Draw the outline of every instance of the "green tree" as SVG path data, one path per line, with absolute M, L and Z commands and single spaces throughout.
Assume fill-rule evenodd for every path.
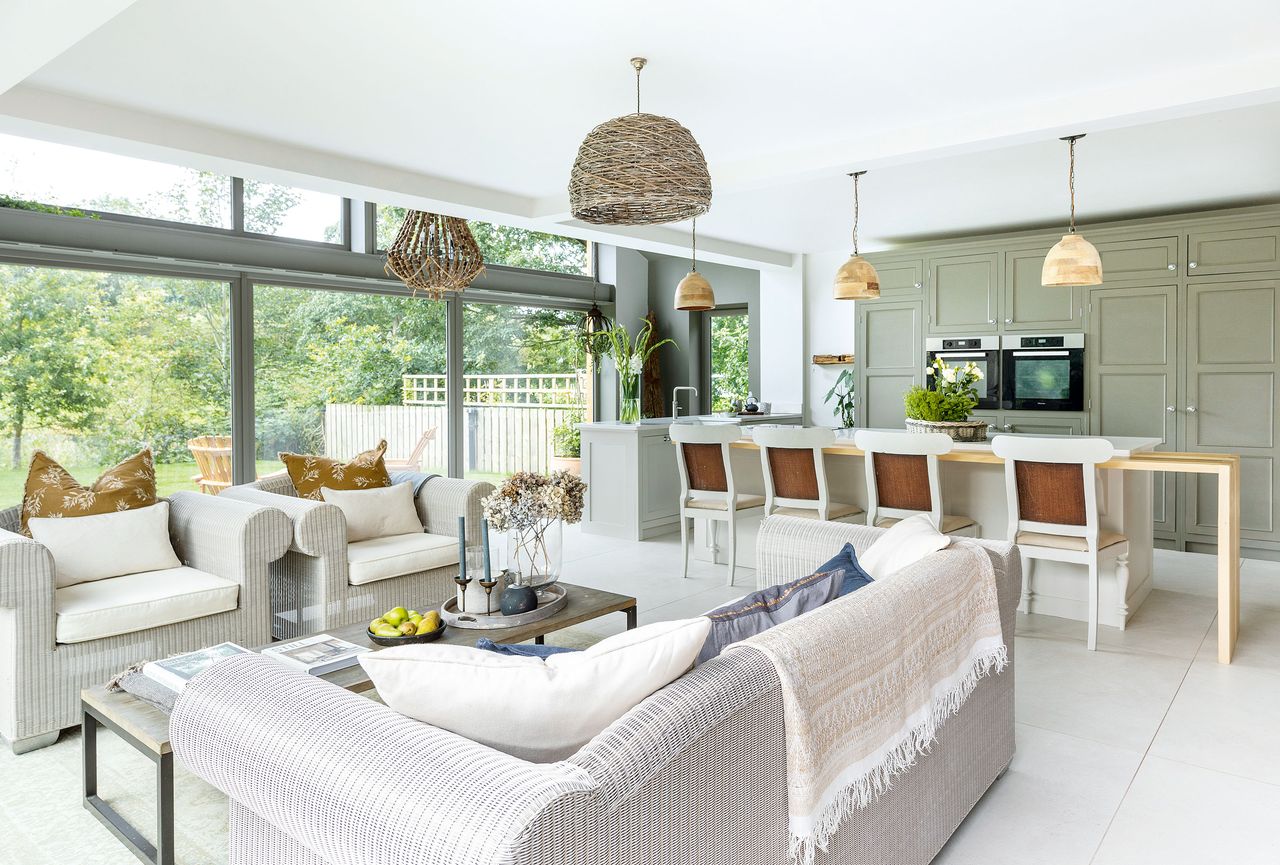
M 0 415 L 11 440 L 11 459 L 14 469 L 21 468 L 23 434 L 29 427 L 63 425 L 83 428 L 91 423 L 97 410 L 105 404 L 107 395 L 103 386 L 104 348 L 98 334 L 96 307 L 99 298 L 95 274 L 31 267 L 5 266 L 0 267 Z
M 728 411 L 734 399 L 745 399 L 749 390 L 749 317 L 745 314 L 710 315 L 712 407 L 713 411 Z
M 552 272 L 579 274 L 588 274 L 589 258 L 585 241 L 511 226 L 496 225 L 476 220 L 468 220 L 468 225 L 487 263 Z M 387 249 L 404 219 L 406 208 L 379 204 L 377 211 L 376 237 L 378 249 Z

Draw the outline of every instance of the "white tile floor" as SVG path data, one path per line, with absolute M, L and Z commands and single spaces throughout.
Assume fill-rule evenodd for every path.
M 1020 617 L 1016 639 L 1017 753 L 1010 771 L 993 786 L 935 862 L 947 865 L 1169 865 L 1215 863 L 1277 865 L 1280 857 L 1280 564 L 1248 560 L 1242 571 L 1242 633 L 1236 662 L 1228 668 L 1215 663 L 1214 560 L 1204 555 L 1157 553 L 1155 590 L 1124 633 L 1103 628 L 1097 653 L 1084 650 L 1084 625 L 1043 616 Z M 81 809 L 77 796 L 79 740 L 69 732 L 54 747 L 19 758 L 0 751 L 0 863 L 94 863 L 128 865 L 136 861 Z M 680 578 L 680 548 L 675 535 L 641 544 L 567 533 L 565 580 L 636 595 L 642 623 L 699 614 L 754 587 L 754 571 L 740 567 L 736 588 L 725 587 L 726 567 L 692 562 L 689 580 Z M 180 863 L 224 863 L 225 804 L 190 777 L 180 777 L 178 816 Z M 103 737 L 106 778 L 125 800 L 120 807 L 141 817 L 150 808 L 147 767 Z M 625 627 L 619 614 L 571 630 L 549 641 L 580 646 Z

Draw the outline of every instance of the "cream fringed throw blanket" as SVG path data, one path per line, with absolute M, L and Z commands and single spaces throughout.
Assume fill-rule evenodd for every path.
M 1000 623 L 995 577 L 989 555 L 976 545 L 955 544 L 918 563 L 818 609 L 791 623 L 784 623 L 739 643 L 738 647 L 758 650 L 774 663 L 781 681 L 786 732 L 790 858 L 807 864 L 853 811 L 867 806 L 889 787 L 893 776 L 909 768 L 928 748 L 941 724 L 959 709 L 984 674 L 1003 669 L 1007 656 Z

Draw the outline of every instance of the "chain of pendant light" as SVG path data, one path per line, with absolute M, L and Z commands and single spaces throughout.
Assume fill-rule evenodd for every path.
M 861 175 L 867 173 L 864 171 L 850 172 L 849 176 L 853 178 L 854 184 L 854 198 L 852 239 L 853 245 L 853 251 L 855 256 L 859 254 L 858 237 L 858 230 L 860 210 L 859 191 L 859 182 Z
M 1070 233 L 1074 235 L 1076 231 L 1075 220 L 1075 188 L 1074 183 L 1075 153 L 1076 137 L 1069 138 L 1069 184 L 1070 210 Z

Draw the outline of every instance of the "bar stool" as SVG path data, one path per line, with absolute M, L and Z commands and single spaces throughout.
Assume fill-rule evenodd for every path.
M 925 434 L 860 430 L 854 434 L 854 445 L 863 451 L 868 499 L 866 524 L 886 528 L 907 517 L 922 513 L 928 514 L 935 527 L 943 533 L 979 537 L 981 529 L 973 518 L 967 516 L 943 514 L 938 457 L 953 450 L 954 440 L 942 433 Z
M 1099 573 L 1101 560 L 1114 560 L 1117 585 L 1122 613 L 1127 603 L 1129 541 L 1121 533 L 1099 530 L 1096 485 L 1096 465 L 1111 458 L 1115 450 L 1108 440 L 1091 438 L 1045 438 L 998 436 L 992 440 L 992 451 L 1004 460 L 1009 516 L 1009 537 L 1015 541 L 1024 560 L 1023 603 L 1029 605 L 1034 593 L 1030 587 L 1032 563 L 1037 559 L 1083 564 L 1088 567 L 1088 650 L 1096 650 L 1099 601 Z
M 752 436 L 759 448 L 765 487 L 765 515 L 778 514 L 833 521 L 847 521 L 863 512 L 857 505 L 830 501 L 825 466 L 823 448 L 835 444 L 834 430 L 821 427 L 811 428 L 777 427 L 754 429 Z
M 734 585 L 736 565 L 736 523 L 739 512 L 760 509 L 765 501 L 763 496 L 738 494 L 730 460 L 730 444 L 743 436 L 738 424 L 672 424 L 669 435 L 676 447 L 676 456 L 681 485 L 680 523 L 684 562 L 683 575 L 687 579 L 689 546 L 689 519 L 707 519 L 713 547 L 717 544 L 716 531 L 719 522 L 727 522 L 729 537 L 729 571 L 727 585 Z

